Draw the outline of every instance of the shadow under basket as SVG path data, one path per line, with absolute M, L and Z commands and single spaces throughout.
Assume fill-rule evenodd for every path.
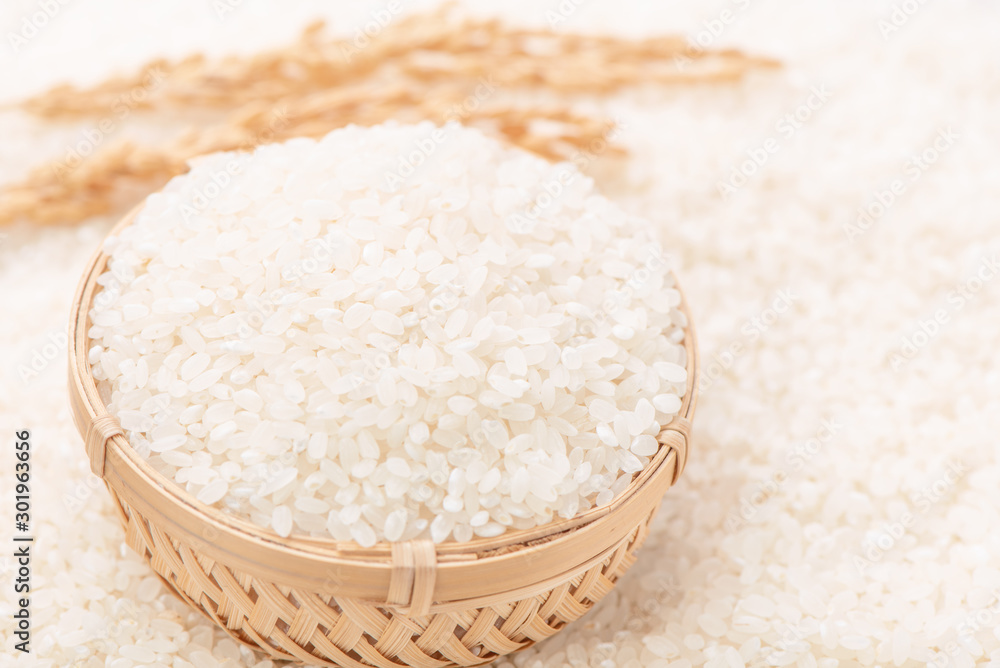
M 529 530 L 511 531 L 494 538 L 436 545 L 427 539 L 362 548 L 356 543 L 292 535 L 285 538 L 205 504 L 151 468 L 130 446 L 116 419 L 107 413 L 87 363 L 89 310 L 109 255 L 99 251 L 90 261 L 75 297 L 70 322 L 70 396 L 75 423 L 85 441 L 93 472 L 105 481 L 124 527 L 128 545 L 144 558 L 172 591 L 237 640 L 276 659 L 296 660 L 318 666 L 439 668 L 482 665 L 547 638 L 580 617 L 605 596 L 633 562 L 664 492 L 677 480 L 686 463 L 690 428 L 696 402 L 697 354 L 690 316 L 684 303 L 688 382 L 680 413 L 659 433 L 660 449 L 612 504 Z M 135 210 L 121 221 L 112 234 L 131 223 Z

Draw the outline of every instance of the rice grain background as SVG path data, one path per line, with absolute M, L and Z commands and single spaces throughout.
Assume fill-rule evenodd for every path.
M 639 35 L 678 32 L 783 60 L 786 68 L 731 86 L 629 92 L 606 101 L 606 110 L 624 121 L 619 138 L 632 153 L 622 175 L 598 183 L 629 210 L 659 222 L 695 316 L 705 372 L 691 459 L 680 484 L 667 495 L 637 566 L 591 614 L 551 640 L 509 660 L 516 666 L 912 666 L 1000 665 L 1000 378 L 995 361 L 1000 332 L 1000 43 L 996 38 L 1000 9 L 987 2 L 774 2 L 764 1 L 672 2 L 504 2 L 503 13 L 513 22 L 547 26 L 555 11 L 557 28 Z M 105 218 L 79 227 L 0 230 L 0 373 L 0 435 L 9 444 L 16 429 L 32 429 L 34 476 L 33 646 L 31 656 L 14 656 L 11 629 L 13 559 L 0 557 L 2 666 L 266 666 L 171 597 L 126 546 L 106 495 L 91 476 L 66 401 L 65 347 L 60 337 L 80 270 L 113 221 Z M 156 56 L 253 51 L 287 42 L 311 19 L 324 14 L 345 35 L 366 22 L 383 3 L 301 3 L 227 2 L 228 12 L 208 0 L 152 4 L 95 0 L 67 4 L 15 55 L 7 38 L 39 5 L 14 1 L 0 10 L 0 101 L 14 101 L 64 79 L 93 84 L 123 65 Z M 0 114 L 0 179 L 10 182 L 43 158 L 61 155 L 87 126 L 52 129 L 8 110 Z M 3 446 L 3 489 L 10 490 L 13 450 Z M 4 542 L 13 520 L 10 499 L 0 499 Z M 485 13 L 501 11 L 495 2 L 468 5 Z M 36 375 L 22 373 L 36 359 L 44 360 Z M 428 3 L 403 3 L 407 12 Z

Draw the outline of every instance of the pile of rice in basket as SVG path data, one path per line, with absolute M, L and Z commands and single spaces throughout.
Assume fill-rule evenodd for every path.
M 462 542 L 540 525 L 610 503 L 658 451 L 657 433 L 679 412 L 688 377 L 681 298 L 664 252 L 646 221 L 629 215 L 602 196 L 572 162 L 555 164 L 460 125 L 389 125 L 338 129 L 319 140 L 296 139 L 243 153 L 209 154 L 146 201 L 132 223 L 105 243 L 110 259 L 91 312 L 89 363 L 102 395 L 134 447 L 155 469 L 201 500 L 287 537 L 291 532 L 355 541 L 363 546 L 422 537 Z

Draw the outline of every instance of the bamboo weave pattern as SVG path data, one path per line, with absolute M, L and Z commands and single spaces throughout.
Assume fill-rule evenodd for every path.
M 481 665 L 545 639 L 587 612 L 612 589 L 615 583 L 634 562 L 634 554 L 646 537 L 652 514 L 629 533 L 604 561 L 543 594 L 475 609 L 410 617 L 383 605 L 284 587 L 234 570 L 175 541 L 128 506 L 109 488 L 125 530 L 128 545 L 145 559 L 173 592 L 224 629 L 235 639 L 278 659 L 296 660 L 315 665 L 351 668 L 400 668 L 442 668 Z

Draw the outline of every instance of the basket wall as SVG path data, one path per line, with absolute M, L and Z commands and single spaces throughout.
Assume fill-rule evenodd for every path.
M 635 527 L 600 563 L 539 595 L 461 610 L 410 617 L 376 603 L 287 587 L 242 573 L 207 557 L 169 536 L 123 501 L 109 485 L 129 546 L 146 560 L 171 591 L 226 630 L 236 640 L 277 659 L 296 660 L 315 665 L 356 668 L 400 668 L 442 668 L 481 665 L 545 639 L 587 612 L 611 590 L 616 582 L 636 560 L 634 554 L 646 538 L 653 513 Z

